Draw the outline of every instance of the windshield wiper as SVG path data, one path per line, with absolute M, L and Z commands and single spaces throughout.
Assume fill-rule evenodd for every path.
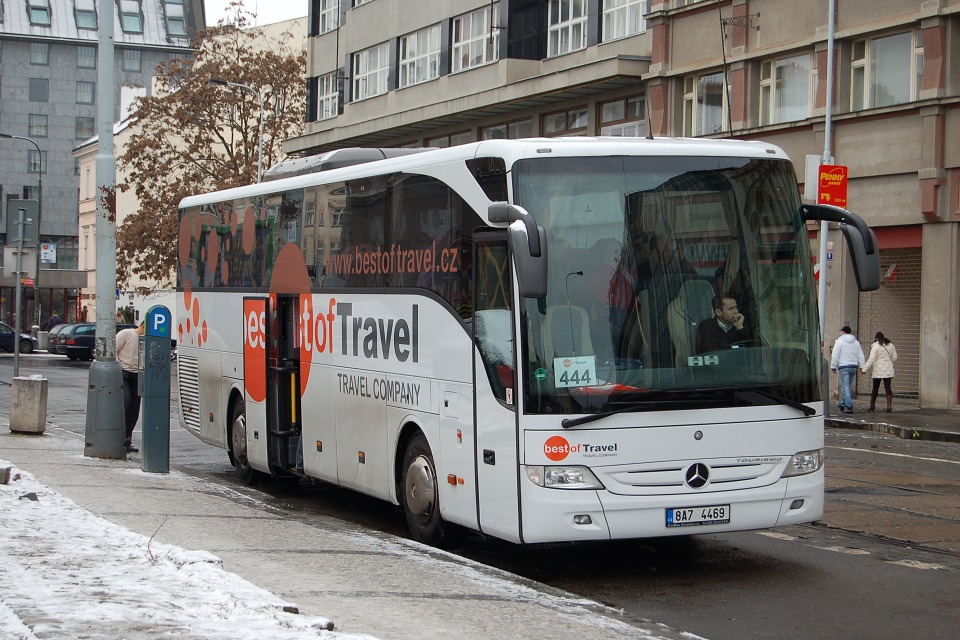
M 747 390 L 738 390 L 735 392 L 738 399 L 748 401 L 745 394 L 753 393 L 775 401 L 783 405 L 788 406 L 802 412 L 807 416 L 811 416 L 816 414 L 816 410 L 797 401 L 784 397 L 759 389 L 751 389 Z
M 662 399 L 656 400 L 650 400 L 630 403 L 615 409 L 608 410 L 586 415 L 575 418 L 566 418 L 561 421 L 561 426 L 566 429 L 595 421 L 614 415 L 626 412 L 631 412 L 675 408 L 681 406 L 688 406 L 690 401 L 688 397 L 683 399 L 669 400 Z
M 679 406 L 689 407 L 692 402 L 706 402 L 715 401 L 715 398 L 703 397 L 704 392 L 730 392 L 731 389 L 710 389 L 688 390 L 696 392 L 693 397 L 689 396 L 675 400 L 654 400 L 631 403 L 618 408 L 573 418 L 566 418 L 561 421 L 561 426 L 566 429 L 599 420 L 614 415 L 627 412 L 671 408 Z M 751 405 L 755 404 L 746 394 L 753 393 L 803 412 L 807 417 L 815 414 L 816 410 L 797 401 L 787 398 L 759 389 L 738 389 L 733 391 L 736 399 Z

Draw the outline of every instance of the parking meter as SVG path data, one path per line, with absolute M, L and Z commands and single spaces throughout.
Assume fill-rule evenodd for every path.
M 170 409 L 170 365 L 172 318 L 170 310 L 163 305 L 154 305 L 147 311 L 144 335 L 140 339 L 140 372 L 138 385 L 142 396 L 142 442 L 143 446 L 142 465 L 143 472 L 169 473 Z

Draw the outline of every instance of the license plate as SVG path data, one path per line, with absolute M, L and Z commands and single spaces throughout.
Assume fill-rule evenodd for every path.
M 724 524 L 730 523 L 730 505 L 715 505 L 691 508 L 666 508 L 666 527 L 671 528 L 676 527 Z

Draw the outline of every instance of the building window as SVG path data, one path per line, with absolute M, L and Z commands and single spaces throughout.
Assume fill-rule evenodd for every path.
M 761 126 L 805 119 L 810 115 L 811 93 L 811 57 L 805 54 L 784 59 L 764 61 L 761 65 L 759 117 Z
M 533 119 L 524 120 L 488 126 L 481 129 L 481 140 L 496 139 L 515 139 L 529 137 L 533 135 Z
M 647 134 L 645 116 L 645 98 L 641 96 L 634 96 L 600 104 L 600 136 L 626 137 L 642 137 Z
M 49 99 L 49 80 L 44 78 L 30 78 L 29 85 L 29 101 L 34 102 L 47 102 Z
M 331 227 L 343 227 L 343 220 L 345 212 L 345 208 L 332 208 L 331 213 Z
M 917 31 L 858 41 L 854 42 L 851 66 L 851 107 L 853 111 L 905 103 L 917 99 L 923 67 L 923 46 L 921 32 Z
M 648 0 L 603 0 L 602 42 L 626 37 L 641 33 L 646 30 L 646 21 L 643 17 L 648 11 Z
M 340 5 L 339 0 L 321 0 L 319 13 L 320 29 L 321 34 L 335 30 L 339 27 Z
M 51 13 L 49 0 L 28 0 L 28 6 L 29 18 L 31 25 L 40 26 L 50 26 L 51 22 Z
M 400 38 L 399 45 L 399 87 L 405 87 L 439 78 L 440 44 L 440 28 L 439 23 Z
M 28 127 L 28 136 L 32 138 L 47 137 L 48 133 L 48 116 L 43 114 L 29 114 Z
M 74 11 L 76 23 L 78 29 L 94 30 L 98 29 L 96 9 L 94 0 L 74 0 Z
M 78 55 L 77 68 L 90 68 L 95 69 L 97 66 L 97 51 L 96 47 L 90 46 L 78 46 Z
M 316 223 L 314 222 L 316 206 L 316 201 L 313 199 L 309 199 L 305 202 L 304 211 L 304 227 L 311 227 Z
M 547 114 L 542 117 L 542 133 L 546 136 L 577 135 L 585 135 L 587 128 L 587 117 L 588 111 L 586 107 L 579 107 L 574 109 L 553 113 Z
M 454 18 L 452 24 L 451 72 L 456 72 L 469 69 L 493 62 L 498 61 L 500 35 L 499 24 L 500 3 L 496 3 Z
M 119 14 L 121 27 L 124 32 L 133 33 L 143 33 L 143 23 L 140 4 L 140 0 L 120 0 L 120 10 Z
M 724 76 L 722 72 L 698 76 L 689 76 L 684 79 L 683 114 L 683 136 L 696 136 L 714 134 L 724 130 L 726 124 L 726 97 L 724 89 Z
M 187 36 L 184 18 L 183 0 L 167 0 L 165 6 L 168 34 L 172 36 Z
M 95 82 L 79 81 L 76 84 L 76 103 L 81 104 L 94 104 L 95 86 Z
M 353 83 L 352 100 L 357 101 L 387 93 L 387 86 L 389 67 L 388 43 L 382 43 L 353 55 Z
M 338 72 L 334 72 L 318 77 L 318 107 L 317 114 L 318 120 L 323 120 L 337 117 L 339 113 L 339 89 Z
M 49 43 L 43 42 L 32 42 L 31 47 L 30 64 L 45 66 L 49 65 Z
M 80 140 L 86 140 L 93 137 L 95 134 L 95 119 L 92 117 L 75 117 L 75 139 Z
M 373 0 L 353 0 L 353 6 L 356 7 L 367 3 Z
M 46 161 L 46 152 L 42 151 L 38 152 L 35 148 L 28 151 L 28 173 L 46 173 L 47 164 Z
M 468 143 L 473 141 L 473 137 L 471 131 L 466 131 L 448 135 L 429 138 L 425 141 L 425 146 L 430 147 L 435 147 L 444 148 Z
M 122 67 L 124 71 L 140 73 L 142 69 L 142 52 L 139 50 L 124 49 L 122 52 Z
M 586 35 L 586 0 L 550 0 L 548 7 L 548 57 L 557 56 L 585 48 L 587 40 Z

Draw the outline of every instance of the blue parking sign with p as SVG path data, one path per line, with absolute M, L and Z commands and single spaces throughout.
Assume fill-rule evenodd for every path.
M 154 305 L 147 311 L 146 334 L 149 336 L 171 338 L 172 324 L 172 318 L 170 310 L 162 305 Z

